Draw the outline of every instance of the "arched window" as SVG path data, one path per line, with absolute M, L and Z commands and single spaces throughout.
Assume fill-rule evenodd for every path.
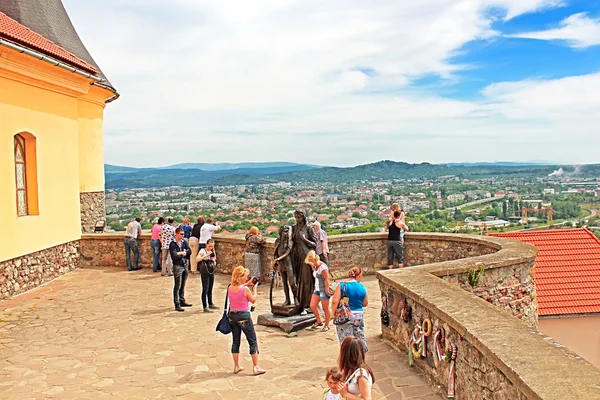
M 14 136 L 15 177 L 16 183 L 16 192 L 17 216 L 38 215 L 37 182 L 36 141 L 35 136 L 25 132 Z
M 15 160 L 16 182 L 17 204 L 17 210 L 18 216 L 28 215 L 27 198 L 26 160 L 25 140 L 21 135 L 15 135 Z

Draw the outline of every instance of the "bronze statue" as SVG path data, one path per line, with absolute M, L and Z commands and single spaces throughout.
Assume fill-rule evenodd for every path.
M 292 245 L 291 258 L 292 266 L 297 285 L 298 304 L 301 310 L 309 308 L 312 295 L 314 288 L 314 280 L 312 267 L 304 262 L 305 258 L 309 251 L 316 249 L 316 236 L 312 227 L 308 225 L 304 213 L 299 210 L 295 210 L 294 215 L 296 220 L 296 224 L 292 226 Z
M 272 295 L 273 281 L 271 285 L 271 292 L 270 296 L 272 313 L 276 315 L 292 315 L 300 312 L 297 308 L 298 304 L 297 289 L 296 281 L 293 272 L 291 258 L 292 243 L 289 237 L 289 227 L 284 225 L 279 228 L 279 235 L 275 242 L 274 263 L 274 269 L 280 273 L 283 282 L 283 286 L 285 297 L 285 302 L 281 306 L 273 305 L 272 300 Z M 291 307 L 290 288 L 291 288 L 294 301 L 294 306 Z

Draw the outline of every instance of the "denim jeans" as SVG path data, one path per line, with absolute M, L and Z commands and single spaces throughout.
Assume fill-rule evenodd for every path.
M 153 253 L 153 272 L 157 272 L 158 271 L 160 266 L 160 262 L 159 258 L 161 249 L 161 244 L 159 240 L 154 239 L 150 242 Z
M 124 242 L 125 251 L 126 255 L 126 264 L 129 271 L 139 268 L 139 248 L 136 239 L 129 237 L 125 237 Z M 133 265 L 131 259 L 131 251 L 133 251 L 134 258 Z
M 201 296 L 203 307 L 206 308 L 211 305 L 213 305 L 212 294 L 214 283 L 214 274 L 205 273 L 201 272 L 202 292 Z
M 188 277 L 188 273 L 187 269 L 182 265 L 173 265 L 174 286 L 173 291 L 173 297 L 175 306 L 181 305 L 186 303 L 185 298 L 185 285 Z
M 228 318 L 232 328 L 233 341 L 231 351 L 234 354 L 239 354 L 241 338 L 241 333 L 243 332 L 248 342 L 250 354 L 259 354 L 256 335 L 253 322 L 249 311 L 232 311 L 229 312 Z

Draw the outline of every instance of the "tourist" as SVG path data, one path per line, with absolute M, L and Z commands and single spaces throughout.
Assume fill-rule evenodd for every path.
M 162 270 L 161 275 L 164 276 L 168 273 L 170 277 L 173 275 L 172 268 L 172 261 L 169 249 L 170 244 L 175 238 L 174 217 L 167 217 L 167 223 L 162 226 L 159 232 L 159 236 L 161 244 L 162 252 Z
M 409 231 L 408 226 L 400 220 L 401 214 L 400 209 L 393 212 L 393 219 L 386 222 L 386 228 L 388 229 L 387 250 L 388 268 L 392 270 L 395 257 L 399 268 L 404 268 L 404 261 L 403 248 L 401 242 L 401 235 L 400 233 L 402 229 Z
M 321 327 L 321 332 L 326 332 L 331 328 L 329 327 L 330 319 L 329 299 L 333 294 L 329 287 L 330 282 L 327 264 L 321 261 L 314 250 L 311 250 L 306 257 L 305 262 L 313 268 L 314 284 L 314 289 L 310 303 L 310 307 L 316 318 L 316 322 L 309 329 L 317 329 Z M 318 307 L 320 301 L 325 317 L 325 325 L 323 325 Z
M 331 307 L 334 312 L 337 308 L 339 303 L 343 297 L 348 298 L 348 304 L 352 314 L 350 321 L 342 325 L 336 325 L 337 333 L 340 345 L 347 336 L 352 336 L 361 340 L 366 353 L 368 349 L 364 332 L 364 314 L 363 307 L 368 306 L 368 296 L 365 286 L 361 283 L 363 276 L 362 270 L 358 267 L 353 267 L 348 273 L 349 281 L 345 282 L 340 282 L 335 289 L 331 302 Z
M 202 217 L 198 217 L 197 222 L 193 227 L 191 233 L 189 243 L 190 247 L 192 251 L 190 266 L 190 272 L 195 274 L 199 273 L 197 269 L 197 263 L 196 258 L 198 254 L 200 247 L 199 248 L 200 230 L 205 221 Z
M 322 400 L 338 400 L 342 397 L 339 390 L 342 383 L 342 374 L 338 367 L 332 367 L 327 369 L 325 380 L 328 384 L 328 388 L 323 391 Z
M 349 400 L 363 399 L 368 400 L 372 400 L 372 384 L 376 381 L 372 370 L 365 362 L 365 352 L 360 340 L 354 337 L 346 337 L 341 345 L 338 366 L 343 376 L 344 384 L 341 385 L 340 392 L 343 398 Z
M 390 216 L 386 222 L 386 229 L 393 223 L 395 219 L 394 216 L 395 211 L 400 211 L 400 216 L 398 219 L 403 223 L 405 223 L 405 213 L 398 203 L 393 203 L 390 207 L 391 211 Z M 401 245 L 404 246 L 404 240 L 405 230 L 401 228 L 400 235 L 401 241 Z
M 316 253 L 323 262 L 325 263 L 329 262 L 327 258 L 329 253 L 327 233 L 322 229 L 321 230 L 321 225 L 319 221 L 315 221 L 313 224 L 313 228 L 315 232 L 316 238 L 316 250 L 315 248 Z
M 257 227 L 253 226 L 245 236 L 246 243 L 245 248 L 245 266 L 250 272 L 251 276 L 261 276 L 260 253 L 260 247 L 266 244 L 266 240 L 260 233 Z
M 204 312 L 209 313 L 214 309 L 220 308 L 213 303 L 212 294 L 214 283 L 214 277 L 216 262 L 216 254 L 214 250 L 214 239 L 208 239 L 205 248 L 200 249 L 197 257 L 198 267 L 201 277 L 202 287 L 201 298 Z
M 133 220 L 127 225 L 125 234 L 124 243 L 126 258 L 126 264 L 129 271 L 132 271 L 142 269 L 139 266 L 139 248 L 137 240 L 140 237 L 142 230 L 140 223 L 141 219 L 138 217 Z M 132 264 L 131 257 L 131 251 L 133 251 L 133 257 L 134 259 Z
M 249 352 L 252 358 L 253 368 L 254 375 L 264 374 L 266 371 L 258 366 L 259 354 L 257 338 L 250 312 L 249 303 L 255 303 L 257 296 L 257 287 L 252 280 L 248 280 L 249 270 L 242 266 L 238 266 L 233 270 L 232 275 L 231 284 L 228 288 L 227 293 L 230 310 L 228 316 L 232 329 L 233 342 L 231 349 L 234 365 L 234 375 L 245 369 L 239 365 L 239 356 L 241 337 L 241 333 L 243 332 L 248 342 L 249 348 Z M 248 287 L 252 287 L 252 290 Z
M 212 238 L 213 233 L 220 230 L 221 226 L 217 222 L 213 222 L 213 218 L 207 218 L 205 225 L 204 223 L 200 229 L 199 245 L 201 249 L 205 247 L 208 240 Z
M 174 277 L 173 299 L 174 299 L 175 310 L 180 312 L 184 311 L 183 307 L 190 307 L 193 305 L 186 303 L 184 294 L 186 281 L 188 276 L 188 264 L 191 251 L 187 243 L 184 239 L 184 230 L 178 227 L 175 231 L 175 239 L 170 242 L 169 250 L 172 262 L 172 273 Z
M 184 240 L 189 243 L 189 239 L 191 235 L 193 228 L 190 224 L 190 220 L 187 216 L 185 219 L 184 217 L 183 223 L 181 226 L 181 227 L 184 231 Z
M 159 233 L 161 229 L 164 224 L 164 218 L 159 216 L 157 223 L 152 226 L 151 233 L 151 246 L 153 253 L 153 272 L 157 272 L 159 269 L 160 263 L 161 241 L 160 243 Z

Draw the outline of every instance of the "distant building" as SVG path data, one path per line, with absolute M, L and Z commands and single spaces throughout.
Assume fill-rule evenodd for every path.
M 447 196 L 447 201 L 451 202 L 455 202 L 464 201 L 466 197 L 464 194 L 459 193 L 457 194 L 451 194 Z
M 544 190 L 543 188 L 543 193 L 546 194 L 551 194 L 551 195 L 555 194 L 555 189 L 553 188 L 545 188 Z

